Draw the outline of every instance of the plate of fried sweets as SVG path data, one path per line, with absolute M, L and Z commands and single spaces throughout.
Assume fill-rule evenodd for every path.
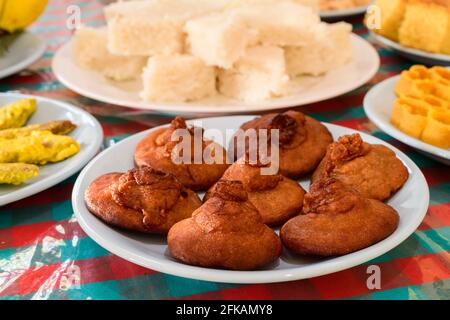
M 72 202 L 77 219 L 84 231 L 104 248 L 129 261 L 161 272 L 194 279 L 233 283 L 270 283 L 309 278 L 339 271 L 361 264 L 385 253 L 398 245 L 416 230 L 428 209 L 429 192 L 424 176 L 416 165 L 401 151 L 372 136 L 339 126 L 320 122 L 297 111 L 259 116 L 230 116 L 186 121 L 178 116 L 168 125 L 155 128 L 134 135 L 105 150 L 90 162 L 80 174 L 73 189 Z

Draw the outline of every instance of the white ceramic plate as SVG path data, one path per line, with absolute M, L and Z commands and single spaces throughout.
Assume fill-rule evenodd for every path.
M 46 47 L 46 43 L 44 39 L 39 36 L 28 31 L 25 31 L 15 40 L 4 55 L 0 57 L 0 79 L 16 73 L 24 69 L 39 59 L 44 54 Z
M 34 97 L 37 101 L 38 105 L 37 110 L 31 117 L 28 123 L 42 123 L 54 120 L 59 120 L 68 119 L 77 125 L 77 128 L 69 134 L 80 144 L 80 151 L 75 155 L 59 163 L 49 164 L 40 167 L 40 175 L 19 186 L 0 185 L 0 206 L 28 197 L 51 187 L 64 180 L 77 172 L 90 160 L 95 156 L 101 145 L 103 138 L 103 132 L 101 126 L 93 116 L 79 108 L 68 104 L 49 99 L 36 96 L 31 96 L 9 93 L 0 93 L 0 106 L 20 99 Z
M 384 45 L 392 49 L 402 56 L 416 62 L 430 66 L 439 65 L 446 66 L 450 66 L 450 55 L 430 53 L 425 51 L 405 47 L 396 42 L 377 34 L 371 31 L 370 34 L 375 40 Z
M 234 283 L 263 283 L 287 281 L 318 276 L 346 269 L 366 262 L 388 251 L 398 245 L 414 232 L 422 220 L 428 208 L 429 192 L 424 176 L 419 169 L 408 157 L 398 150 L 382 141 L 366 134 L 362 134 L 363 139 L 370 143 L 379 143 L 389 146 L 403 162 L 407 166 L 410 176 L 403 188 L 387 202 L 399 212 L 401 219 L 397 230 L 390 236 L 384 240 L 365 249 L 341 257 L 327 258 L 296 257 L 284 250 L 281 258 L 278 262 L 263 270 L 253 271 L 234 271 L 204 268 L 186 265 L 176 261 L 168 254 L 165 237 L 142 235 L 113 228 L 103 223 L 88 211 L 84 202 L 84 193 L 91 182 L 97 177 L 109 172 L 124 172 L 133 167 L 133 153 L 138 142 L 156 128 L 132 136 L 105 150 L 89 163 L 78 177 L 73 190 L 72 199 L 73 208 L 78 221 L 86 233 L 102 246 L 113 253 L 131 262 L 162 272 L 184 277 L 210 281 Z M 201 125 L 206 129 L 214 128 L 224 132 L 238 129 L 241 124 L 253 118 L 252 116 L 234 116 L 203 119 Z M 325 124 L 335 138 L 344 134 L 355 133 L 356 131 L 335 125 Z M 308 189 L 308 181 L 303 179 L 301 183 L 304 188 Z M 221 143 L 225 142 L 216 140 Z
M 247 103 L 219 96 L 195 102 L 174 104 L 164 103 L 150 103 L 142 101 L 138 94 L 141 87 L 140 81 L 116 83 L 106 79 L 98 73 L 80 68 L 76 65 L 72 56 L 72 42 L 68 43 L 59 49 L 53 60 L 52 67 L 56 76 L 65 86 L 82 95 L 100 101 L 127 107 L 179 114 L 210 113 L 239 113 L 283 108 L 311 103 L 335 97 L 357 88 L 372 78 L 379 68 L 379 57 L 375 49 L 367 42 L 356 35 L 352 35 L 352 40 L 354 52 L 354 58 L 352 62 L 321 77 L 307 77 L 295 83 L 291 89 L 292 94 L 287 96 L 256 103 Z
M 368 7 L 366 4 L 365 6 L 361 6 L 353 8 L 345 9 L 341 10 L 337 10 L 321 11 L 320 13 L 320 17 L 325 20 L 333 20 L 346 18 L 358 15 L 361 15 L 365 13 Z
M 414 148 L 432 158 L 445 164 L 450 165 L 450 150 L 437 147 L 410 136 L 404 133 L 391 124 L 390 121 L 393 105 L 396 98 L 395 91 L 395 86 L 401 76 L 396 76 L 391 78 L 387 79 L 373 87 L 366 95 L 363 102 L 366 115 L 375 125 L 388 134 L 402 142 Z

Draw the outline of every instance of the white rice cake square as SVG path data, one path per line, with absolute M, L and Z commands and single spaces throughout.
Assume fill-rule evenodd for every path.
M 318 76 L 346 64 L 352 59 L 352 53 L 351 34 L 352 26 L 344 22 L 331 24 L 321 23 L 316 30 L 317 34 L 311 42 L 304 46 L 296 47 L 286 47 L 285 52 L 287 71 L 290 76 L 309 75 Z
M 186 23 L 185 30 L 187 34 L 187 39 L 190 52 L 194 55 L 201 58 L 207 65 L 212 65 L 224 68 L 231 68 L 234 62 L 243 56 L 249 43 L 255 38 L 256 34 L 249 29 L 241 18 L 229 11 L 219 13 L 215 13 L 191 20 Z
M 214 67 L 207 66 L 200 58 L 184 54 L 176 54 L 174 55 L 158 55 L 150 57 L 142 75 L 143 85 L 143 90 L 141 94 L 142 99 L 149 102 L 181 102 L 199 100 L 216 94 L 216 72 Z
M 147 61 L 147 57 L 137 56 L 120 56 L 109 53 L 107 49 L 107 32 L 106 28 L 100 28 L 82 27 L 75 32 L 74 39 L 73 50 L 75 61 L 78 65 L 86 69 L 98 71 L 106 77 L 119 81 L 135 79 L 140 76 Z
M 255 46 L 247 49 L 245 56 L 236 62 L 233 68 L 227 70 L 223 69 L 219 70 L 218 80 L 220 93 L 228 97 L 250 102 L 259 101 L 282 95 L 290 78 L 286 73 L 284 53 L 283 49 L 273 46 Z
M 314 30 L 320 22 L 320 17 L 312 8 L 289 1 L 281 1 L 275 4 L 263 2 L 249 5 L 244 5 L 231 9 L 246 22 L 248 27 L 255 30 L 258 33 L 257 42 L 262 45 L 285 46 L 299 46 L 310 42 L 314 35 Z
M 184 46 L 184 40 L 183 27 L 186 21 L 195 17 L 213 12 L 222 10 L 228 1 L 224 0 L 144 0 L 139 1 L 133 1 L 119 2 L 106 6 L 104 11 L 108 27 L 108 48 L 112 53 L 120 55 L 141 55 L 148 56 L 158 54 L 167 54 L 182 53 Z

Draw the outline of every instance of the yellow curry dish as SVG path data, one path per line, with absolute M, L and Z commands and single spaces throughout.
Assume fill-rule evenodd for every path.
M 27 136 L 20 137 L 13 139 L 0 138 L 0 163 L 14 163 L 18 162 L 25 163 L 43 165 L 49 162 L 58 162 L 68 158 L 79 152 L 80 148 L 79 144 L 72 137 L 61 135 L 56 135 L 48 131 L 33 131 Z
M 5 163 L 0 165 L 0 184 L 6 184 L 19 185 L 25 182 L 34 177 L 38 176 L 39 172 L 39 167 L 35 165 L 31 164 L 19 163 Z
M 408 70 L 402 72 L 400 79 L 396 85 L 395 91 L 397 98 L 394 103 L 390 122 L 400 130 L 409 135 L 432 145 L 446 149 L 450 147 L 450 70 L 442 67 L 435 67 L 429 68 L 419 65 L 415 65 Z
M 2 107 L 0 107 L 0 130 L 5 129 L 22 127 L 26 123 L 28 119 L 36 110 L 37 104 L 35 99 L 31 98 L 32 99 L 24 99 L 13 102 Z

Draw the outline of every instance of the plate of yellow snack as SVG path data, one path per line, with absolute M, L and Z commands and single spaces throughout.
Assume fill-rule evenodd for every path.
M 371 10 L 366 16 L 366 24 L 371 31 L 372 29 L 372 35 L 378 42 L 391 48 L 400 54 L 412 60 L 429 66 L 438 65 L 450 65 L 450 35 L 447 29 L 447 23 L 450 18 L 449 2 L 440 0 L 418 0 L 414 1 L 400 0 L 376 0 L 373 5 L 380 10 Z
M 98 151 L 102 142 L 103 134 L 100 124 L 93 116 L 79 108 L 65 103 L 45 98 L 12 93 L 0 93 L 0 206 L 25 198 L 51 187 L 74 174 L 84 166 Z
M 440 162 L 450 165 L 450 69 L 438 66 L 427 68 L 421 65 L 416 65 L 407 70 L 403 71 L 401 75 L 390 78 L 380 83 L 369 91 L 364 100 L 364 109 L 369 119 L 382 130 L 395 138 Z
M 240 113 L 298 106 L 328 99 L 354 90 L 372 78 L 379 66 L 379 57 L 375 49 L 365 40 L 351 32 L 352 28 L 350 24 L 343 22 L 329 24 L 321 21 L 318 12 L 311 7 L 292 1 L 231 1 L 158 0 L 154 1 L 131 1 L 114 3 L 105 7 L 106 26 L 95 28 L 85 26 L 78 29 L 71 40 L 59 49 L 53 60 L 52 67 L 56 76 L 65 86 L 85 96 L 107 103 L 134 108 L 183 114 L 202 113 Z

